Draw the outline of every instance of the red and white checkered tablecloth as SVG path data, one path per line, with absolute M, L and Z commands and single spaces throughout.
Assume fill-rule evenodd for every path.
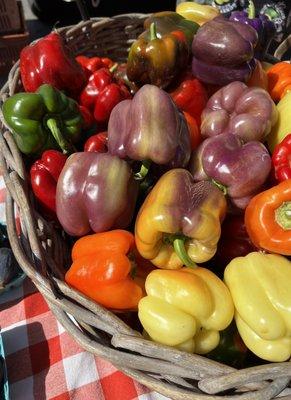
M 11 400 L 129 400 L 168 400 L 163 396 L 153 392 L 120 372 L 108 362 L 89 353 L 80 348 L 58 322 L 50 310 L 46 302 L 31 281 L 27 278 L 21 286 L 5 293 L 0 295 L 0 324 L 6 358 L 10 395 Z M 5 224 L 5 190 L 3 180 L 0 174 L 0 222 Z

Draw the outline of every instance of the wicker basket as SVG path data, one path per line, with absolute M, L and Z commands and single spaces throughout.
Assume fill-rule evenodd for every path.
M 126 374 L 152 389 L 173 399 L 202 400 L 224 399 L 235 400 L 266 400 L 273 399 L 286 388 L 291 378 L 291 363 L 268 364 L 241 370 L 236 370 L 198 355 L 193 355 L 145 340 L 139 333 L 131 328 L 115 315 L 69 287 L 63 281 L 64 267 L 68 265 L 68 250 L 64 233 L 56 230 L 53 224 L 43 219 L 35 210 L 33 196 L 29 189 L 28 180 L 23 161 L 10 132 L 2 124 L 2 135 L 0 135 L 0 161 L 8 191 L 6 205 L 8 232 L 12 248 L 19 263 L 43 295 L 58 320 L 64 327 L 84 349 L 109 361 Z M 73 53 L 97 54 L 111 57 L 116 60 L 125 60 L 131 43 L 141 31 L 145 15 L 132 14 L 109 18 L 89 20 L 72 27 L 61 28 L 60 32 Z M 8 83 L 1 90 L 1 100 L 21 90 L 18 63 L 10 71 Z M 18 208 L 22 222 L 22 238 L 18 237 L 15 222 L 15 204 Z M 69 315 L 74 317 L 75 323 Z

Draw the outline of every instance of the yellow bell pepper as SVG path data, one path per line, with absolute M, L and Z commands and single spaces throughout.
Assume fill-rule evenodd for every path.
M 276 107 L 278 111 L 278 118 L 277 122 L 274 126 L 270 134 L 268 135 L 267 140 L 270 151 L 273 152 L 276 145 L 280 143 L 291 131 L 291 90 L 285 94 L 285 95 L 280 101 Z
M 232 296 L 235 308 L 235 318 L 238 330 L 246 346 L 259 357 L 265 360 L 275 362 L 282 362 L 288 360 L 291 355 L 291 292 L 290 288 L 291 276 L 291 262 L 282 256 L 278 255 L 253 252 L 244 257 L 239 257 L 232 260 L 225 269 L 224 276 L 225 282 L 229 289 Z
M 146 332 L 153 341 L 178 348 L 185 351 L 200 354 L 205 354 L 211 351 L 218 345 L 220 337 L 219 332 L 227 327 L 233 319 L 234 307 L 229 291 L 223 282 L 212 272 L 204 268 L 199 267 L 194 269 L 186 268 L 179 270 L 154 270 L 148 275 L 145 285 L 147 296 L 140 300 L 138 307 L 138 316 Z
M 184 17 L 185 19 L 190 20 L 199 24 L 200 25 L 202 25 L 208 21 L 211 20 L 220 15 L 220 13 L 218 9 L 209 5 L 203 5 L 196 3 L 192 1 L 187 1 L 181 3 L 177 5 L 176 10 L 176 12 Z

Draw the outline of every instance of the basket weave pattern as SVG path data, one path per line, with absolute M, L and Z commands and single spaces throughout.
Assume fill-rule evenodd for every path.
M 201 356 L 190 354 L 145 340 L 140 334 L 131 328 L 115 315 L 68 286 L 63 280 L 65 267 L 69 265 L 69 250 L 64 233 L 56 230 L 53 223 L 47 221 L 35 211 L 34 198 L 29 188 L 28 177 L 21 155 L 0 113 L 2 134 L 0 136 L 0 162 L 8 192 L 6 202 L 8 233 L 12 248 L 20 265 L 44 296 L 55 316 L 64 327 L 84 349 L 109 361 L 126 374 L 152 389 L 173 399 L 202 400 L 226 399 L 233 400 L 269 400 L 275 398 L 288 384 L 291 377 L 291 363 L 268 364 L 239 371 Z M 139 14 L 130 14 L 111 18 L 93 19 L 74 26 L 59 29 L 73 54 L 79 54 L 108 56 L 117 61 L 125 61 L 131 43 L 143 29 L 143 22 L 146 16 Z M 8 81 L 0 93 L 1 105 L 8 96 L 22 90 L 19 74 L 19 65 L 17 62 L 10 72 Z M 22 235 L 18 235 L 15 223 L 15 204 L 19 211 L 22 223 Z M 74 316 L 75 324 L 68 315 Z

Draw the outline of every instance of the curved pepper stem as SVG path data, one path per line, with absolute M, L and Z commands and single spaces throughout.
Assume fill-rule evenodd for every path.
M 58 127 L 57 120 L 53 118 L 49 118 L 46 122 L 47 126 L 48 127 L 57 143 L 62 150 L 64 154 L 72 153 L 75 149 L 74 148 L 65 138 Z
M 213 179 L 211 180 L 214 185 L 217 186 L 223 193 L 225 197 L 227 194 L 227 188 L 225 186 Z
M 116 64 L 113 64 L 111 68 L 109 68 L 109 70 L 111 73 L 115 72 L 115 71 L 118 67 L 118 63 L 114 63 Z
M 151 22 L 150 29 L 150 40 L 154 40 L 158 38 L 157 36 L 156 25 L 154 22 L 152 24 Z
M 151 165 L 151 161 L 150 160 L 147 160 L 143 161 L 139 172 L 135 173 L 134 177 L 136 181 L 137 180 L 144 180 L 144 179 L 147 175 L 149 171 Z
M 291 201 L 287 201 L 289 202 L 283 202 L 282 205 L 275 210 L 275 219 L 276 221 L 283 230 L 291 230 Z
M 251 0 L 249 0 L 249 5 L 247 9 L 248 14 L 248 18 L 250 19 L 254 19 L 255 17 L 255 6 L 253 1 Z
M 187 239 L 183 238 L 179 237 L 179 238 L 174 239 L 173 244 L 175 251 L 178 256 L 185 266 L 193 268 L 197 267 L 197 265 L 189 256 L 186 251 L 185 246 L 185 240 Z

